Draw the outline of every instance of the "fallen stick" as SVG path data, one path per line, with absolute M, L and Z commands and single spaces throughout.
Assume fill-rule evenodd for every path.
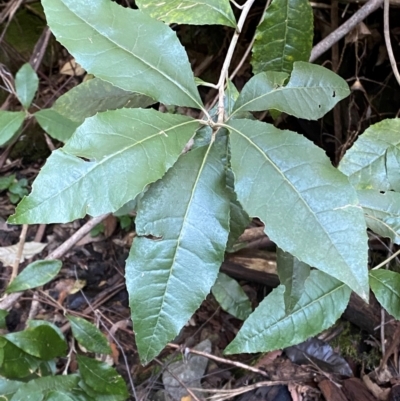
M 346 35 L 369 15 L 376 10 L 383 4 L 383 0 L 369 0 L 365 5 L 358 10 L 355 14 L 339 27 L 334 31 L 313 47 L 309 61 L 313 62 L 320 56 Z

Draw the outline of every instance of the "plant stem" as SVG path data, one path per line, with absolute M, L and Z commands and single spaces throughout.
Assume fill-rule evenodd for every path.
M 233 54 L 243 27 L 248 14 L 255 0 L 248 0 L 243 6 L 242 12 L 239 19 L 235 32 L 233 36 L 229 47 L 227 53 L 221 72 L 219 80 L 217 85 L 219 93 L 218 104 L 218 123 L 223 123 L 224 119 L 225 109 L 224 111 L 225 82 L 228 76 L 228 71 L 232 60 Z
M 393 259 L 400 254 L 400 249 L 393 254 L 382 262 L 370 270 L 376 270 L 384 266 Z

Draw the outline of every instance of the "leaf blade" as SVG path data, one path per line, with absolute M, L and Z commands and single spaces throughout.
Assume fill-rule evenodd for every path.
M 148 184 L 162 177 L 166 170 L 172 166 L 198 127 L 197 121 L 185 116 L 160 113 L 154 110 L 140 109 L 122 109 L 100 113 L 88 119 L 77 129 L 74 135 L 63 149 L 55 151 L 49 158 L 34 183 L 31 194 L 20 202 L 14 215 L 9 218 L 10 222 L 18 224 L 23 221 L 30 222 L 66 222 L 82 217 L 87 213 L 91 215 L 99 215 L 117 210 L 130 200 L 134 199 Z M 83 161 L 82 156 L 90 161 Z
M 387 270 L 380 269 L 378 270 L 371 270 L 369 274 L 371 290 L 373 291 L 377 299 L 384 309 L 390 314 L 398 320 L 400 319 L 400 277 L 399 273 L 394 272 Z
M 219 268 L 223 259 L 229 228 L 229 199 L 226 190 L 224 164 L 221 159 L 219 150 L 214 144 L 195 149 L 181 157 L 172 169 L 168 171 L 162 180 L 152 185 L 141 201 L 136 220 L 136 227 L 139 237 L 135 239 L 126 266 L 126 278 L 137 344 L 142 363 L 146 363 L 157 355 L 168 342 L 176 336 L 209 292 L 217 277 Z M 149 235 L 156 237 L 156 240 L 145 238 Z M 201 252 L 207 246 L 208 252 Z
M 323 116 L 336 105 L 339 101 L 348 96 L 350 92 L 346 81 L 331 71 L 323 67 L 299 61 L 294 63 L 291 76 L 286 86 L 282 86 L 285 75 L 285 73 L 272 72 L 260 73 L 252 77 L 244 87 L 235 105 L 234 113 L 241 111 L 259 111 L 275 109 L 297 117 L 310 120 L 314 120 Z
M 389 238 L 396 244 L 400 244 L 400 193 L 389 191 L 383 194 L 374 190 L 359 190 L 357 192 L 361 207 L 363 208 L 368 228 L 369 228 L 377 234 L 381 236 Z
M 311 270 L 309 265 L 300 261 L 293 256 L 277 247 L 277 269 L 280 283 L 285 286 L 284 299 L 285 305 L 285 309 L 287 313 L 291 312 L 301 297 L 303 293 L 306 280 L 309 276 Z
M 35 117 L 40 125 L 49 135 L 58 140 L 65 142 L 71 137 L 79 125 L 83 123 L 85 119 L 94 115 L 99 112 L 124 108 L 145 108 L 156 101 L 147 96 L 138 93 L 128 92 L 98 78 L 93 78 L 78 85 L 66 93 L 59 97 L 50 109 L 44 109 L 35 113 Z
M 38 88 L 39 82 L 38 76 L 34 70 L 29 63 L 25 63 L 19 70 L 16 75 L 15 80 L 15 87 L 18 99 L 21 103 L 25 109 L 29 108 L 35 95 Z
M 243 320 L 247 319 L 252 311 L 251 303 L 247 296 L 238 282 L 225 274 L 220 272 L 218 275 L 217 279 L 212 288 L 211 291 L 217 301 L 220 305 L 222 309 L 238 319 Z
M 57 276 L 62 266 L 62 262 L 59 260 L 40 260 L 31 263 L 27 266 L 24 269 L 10 284 L 7 288 L 6 292 L 9 293 L 17 292 L 41 286 L 47 283 Z
M 348 176 L 351 183 L 358 189 L 374 189 L 380 191 L 386 191 L 391 190 L 400 191 L 400 176 L 398 172 L 400 163 L 400 141 L 398 133 L 400 130 L 400 118 L 386 119 L 369 127 L 357 140 L 351 148 L 346 153 L 342 159 L 338 167 L 344 174 Z
M 85 69 L 100 78 L 128 91 L 143 93 L 163 103 L 202 108 L 202 102 L 196 86 L 186 53 L 172 30 L 161 22 L 155 20 L 138 10 L 127 9 L 109 0 L 98 0 L 94 8 L 90 2 L 71 0 L 43 0 L 43 5 L 49 26 L 56 37 Z M 119 29 L 114 28 L 117 20 Z
M 286 314 L 284 303 L 284 287 L 280 286 L 265 298 L 243 325 L 236 337 L 228 346 L 223 353 L 227 354 L 246 352 L 252 353 L 257 352 L 265 352 L 290 346 L 295 345 L 333 325 L 347 307 L 351 292 L 347 286 L 321 271 L 313 270 L 306 282 L 304 293 L 300 300 L 291 313 Z
M 250 216 L 259 217 L 265 224 L 265 232 L 279 247 L 295 256 L 300 260 L 319 269 L 345 283 L 362 297 L 368 300 L 367 239 L 365 220 L 355 192 L 345 177 L 333 167 L 323 151 L 298 134 L 288 131 L 281 131 L 270 125 L 256 121 L 244 120 L 234 120 L 229 123 L 231 133 L 232 169 L 235 175 L 235 188 L 239 201 Z M 313 243 L 313 252 L 308 251 L 309 243 Z M 257 185 L 258 182 L 264 182 L 263 186 Z
M 251 62 L 254 74 L 265 71 L 283 71 L 289 73 L 292 71 L 293 63 L 297 61 L 308 61 L 311 53 L 313 36 L 313 15 L 312 8 L 308 0 L 273 0 L 265 13 L 263 22 L 257 27 L 255 41 L 252 51 L 252 58 Z
M 98 328 L 86 320 L 78 317 L 69 315 L 67 317 L 70 323 L 73 334 L 79 343 L 89 351 L 98 353 L 103 354 L 111 354 L 111 349 L 106 337 L 104 335 Z
M 148 12 L 152 17 L 163 21 L 168 24 L 176 23 L 181 24 L 192 24 L 196 25 L 217 24 L 224 25 L 232 27 L 236 27 L 236 21 L 228 0 L 203 0 L 200 2 L 196 0 L 170 0 L 167 2 L 160 2 L 157 0 L 137 0 L 136 3 L 142 11 Z
M 8 111 L 0 110 L 0 146 L 1 146 L 8 142 L 17 132 L 21 127 L 24 121 L 25 117 L 25 113 L 21 111 L 19 112 L 12 112 Z

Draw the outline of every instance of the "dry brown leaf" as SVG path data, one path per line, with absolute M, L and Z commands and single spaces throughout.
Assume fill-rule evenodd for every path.
M 4 266 L 13 266 L 19 245 L 15 243 L 15 245 L 4 247 L 0 247 L 0 260 Z M 20 262 L 22 263 L 25 259 L 28 259 L 43 251 L 43 249 L 48 245 L 43 243 L 35 242 L 26 242 L 24 245 L 23 252 L 21 256 Z

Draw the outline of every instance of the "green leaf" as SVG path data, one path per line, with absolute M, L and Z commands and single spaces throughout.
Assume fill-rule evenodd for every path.
M 62 266 L 62 262 L 58 260 L 40 260 L 31 263 L 27 266 L 24 269 L 11 283 L 7 288 L 6 292 L 9 293 L 17 292 L 41 286 L 49 282 L 56 277 L 60 270 Z
M 247 213 L 243 208 L 237 199 L 237 196 L 234 187 L 234 176 L 232 171 L 229 166 L 226 171 L 226 176 L 227 190 L 229 194 L 230 198 L 230 227 L 228 239 L 226 249 L 228 252 L 234 249 L 234 245 L 240 236 L 244 231 L 249 224 L 251 220 Z
M 79 122 L 76 122 L 61 114 L 57 111 L 50 108 L 51 109 L 44 109 L 37 112 L 34 115 L 37 121 L 43 130 L 53 138 L 58 140 L 62 142 L 66 142 L 72 135 L 80 124 Z
M 203 107 L 194 79 L 187 56 L 174 31 L 163 23 L 153 19 L 141 11 L 125 8 L 109 0 L 97 0 L 94 8 L 92 3 L 81 0 L 42 0 L 48 24 L 55 36 L 87 71 L 104 80 L 127 91 L 142 93 L 164 103 L 199 108 Z
M 257 27 L 254 45 L 252 51 L 253 53 L 251 62 L 254 74 L 267 71 L 280 71 L 291 73 L 293 67 L 293 63 L 297 61 L 308 61 L 311 53 L 314 27 L 312 7 L 308 0 L 273 0 L 267 9 L 262 23 Z
M 375 295 L 378 301 L 386 311 L 396 319 L 400 321 L 400 274 L 398 273 L 387 270 L 380 269 L 378 270 L 371 270 L 369 274 L 370 283 L 371 289 Z
M 14 215 L 9 218 L 9 222 L 19 224 L 23 222 L 36 223 L 68 222 L 86 215 L 99 215 L 117 210 L 130 200 L 134 199 L 148 184 L 162 177 L 167 169 L 172 166 L 197 128 L 198 122 L 188 117 L 179 115 L 163 114 L 154 110 L 134 109 L 121 109 L 102 113 L 89 118 L 80 126 L 64 148 L 53 152 L 33 184 L 32 193 L 19 204 Z M 90 159 L 85 161 L 79 157 Z
M 54 138 L 64 142 L 70 138 L 78 126 L 82 124 L 85 119 L 94 115 L 99 112 L 124 108 L 145 108 L 156 101 L 147 96 L 137 93 L 128 92 L 98 78 L 94 78 L 83 83 L 75 87 L 57 99 L 51 109 L 46 109 L 36 113 L 35 116 L 41 126 L 48 134 Z
M 70 397 L 70 395 L 68 395 L 61 391 L 52 391 L 48 393 L 44 401 L 78 401 L 73 397 L 72 393 Z
M 1 338 L 5 344 L 0 346 L 3 351 L 3 362 L 0 366 L 0 375 L 7 378 L 12 379 L 24 378 L 32 374 L 39 366 L 42 361 L 28 354 L 21 349 L 14 345 L 13 343 Z
M 346 308 L 350 297 L 351 291 L 347 286 L 324 273 L 320 271 L 314 270 L 306 281 L 303 295 L 290 314 L 285 312 L 284 294 L 285 288 L 281 285 L 270 293 L 260 304 L 245 322 L 236 337 L 225 350 L 225 354 L 264 352 L 279 349 L 298 344 L 308 338 L 317 334 L 333 325 Z
M 24 121 L 25 117 L 25 113 L 22 111 L 15 112 L 7 111 L 0 110 L 0 146 L 4 145 L 8 141 L 13 138 L 13 137 L 21 127 Z
M 138 349 L 142 363 L 147 363 L 159 353 L 167 343 L 177 335 L 208 294 L 217 277 L 219 268 L 223 260 L 229 229 L 229 197 L 226 189 L 225 172 L 225 164 L 222 160 L 224 147 L 215 143 L 208 146 L 197 148 L 181 156 L 175 165 L 162 179 L 151 186 L 140 202 L 135 223 L 138 236 L 133 243 L 126 267 L 126 278 Z
M 123 378 L 118 374 L 116 370 L 105 363 L 79 355 L 77 357 L 79 367 L 79 371 L 85 383 L 98 393 L 105 395 L 122 396 L 128 398 L 128 392 Z
M 86 320 L 85 319 L 73 316 L 67 316 L 68 319 L 71 325 L 72 332 L 77 341 L 85 348 L 89 351 L 98 353 L 103 354 L 111 354 L 111 349 L 107 339 L 101 331 L 95 326 Z
M 4 335 L 4 338 L 28 354 L 43 360 L 50 360 L 56 357 L 64 356 L 66 354 L 67 346 L 65 340 L 61 339 L 58 333 L 52 328 L 46 325 L 42 325 L 37 327 L 26 329 L 23 331 L 12 333 Z
M 128 92 L 98 78 L 94 78 L 80 84 L 58 98 L 51 108 L 64 116 L 80 124 L 87 118 L 92 116 L 99 112 L 124 108 L 145 108 L 155 103 L 153 99 L 139 93 Z
M 9 313 L 8 311 L 0 309 L 0 329 L 2 329 L 6 328 L 6 318 Z
M 234 114 L 240 111 L 260 111 L 274 109 L 281 111 L 299 118 L 311 120 L 315 120 L 322 117 L 336 105 L 339 101 L 348 96 L 350 92 L 346 81 L 331 71 L 323 67 L 304 62 L 294 62 L 293 69 L 289 82 L 285 86 L 281 86 L 286 76 L 286 73 L 272 72 L 260 73 L 251 78 L 244 87 L 235 105 Z
M 16 176 L 14 174 L 11 175 L 3 177 L 0 177 L 0 191 L 8 189 L 14 182 Z
M 400 194 L 395 192 L 390 191 L 385 193 L 381 193 L 375 190 L 357 190 L 360 206 L 363 208 L 367 225 L 372 231 L 381 236 L 389 238 L 396 244 L 400 244 Z
M 33 399 L 36 400 L 43 400 L 45 396 L 46 396 L 53 391 L 59 391 L 64 393 L 72 390 L 78 385 L 79 379 L 79 375 L 60 375 L 58 376 L 52 376 L 42 377 L 35 379 L 31 380 L 26 383 L 22 383 L 17 391 L 12 398 L 12 401 L 25 401 Z
M 281 248 L 304 262 L 325 272 L 346 284 L 364 299 L 368 299 L 369 289 L 368 283 L 367 256 L 368 251 L 365 219 L 362 210 L 358 205 L 356 193 L 344 175 L 332 166 L 324 151 L 302 136 L 290 131 L 281 131 L 271 125 L 256 121 L 246 120 L 233 120 L 229 122 L 231 133 L 231 159 L 232 169 L 235 175 L 235 189 L 240 203 L 250 216 L 259 218 L 264 222 L 266 234 Z
M 182 24 L 207 25 L 218 24 L 232 27 L 236 27 L 236 21 L 229 0 L 203 0 L 200 2 L 197 0 L 170 0 L 166 1 L 150 0 L 137 0 L 136 3 L 142 11 L 149 13 L 151 17 L 161 20 L 168 24 L 175 23 Z
M 241 287 L 238 282 L 225 274 L 220 272 L 215 283 L 212 288 L 212 293 L 220 305 L 222 309 L 238 319 L 243 320 L 247 319 L 252 311 L 251 303 L 246 294 Z
M 360 136 L 350 150 L 347 151 L 340 163 L 339 168 L 344 174 L 348 176 L 351 183 L 358 189 L 374 189 L 380 191 L 387 191 L 391 190 L 400 191 L 400 118 L 394 119 L 387 119 L 371 126 Z
M 15 79 L 15 87 L 18 99 L 21 103 L 25 109 L 28 109 L 32 102 L 38 88 L 39 82 L 38 76 L 34 70 L 29 63 L 25 63 L 20 69 L 17 73 Z
M 48 326 L 54 330 L 58 335 L 61 341 L 63 342 L 66 340 L 65 339 L 64 335 L 60 328 L 53 323 L 50 322 L 45 320 L 40 320 L 37 319 L 33 320 L 28 320 L 27 325 L 30 329 L 45 325 Z
M 284 300 L 286 313 L 290 313 L 300 299 L 304 292 L 305 283 L 310 274 L 310 266 L 300 261 L 295 257 L 289 253 L 285 252 L 281 249 L 277 247 L 277 270 L 279 278 L 281 284 L 285 286 Z
M 3 378 L 0 378 L 0 400 L 5 401 L 10 401 L 12 397 L 12 396 L 19 388 L 23 383 L 24 382 L 8 380 Z

